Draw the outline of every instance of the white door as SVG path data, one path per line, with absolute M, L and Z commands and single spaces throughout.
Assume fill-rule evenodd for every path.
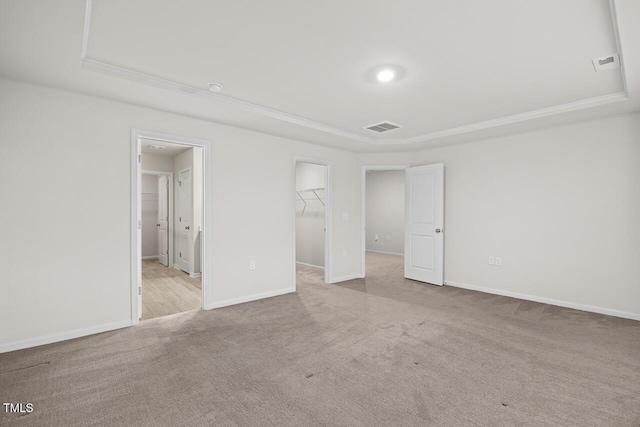
M 444 163 L 407 168 L 405 174 L 405 261 L 404 274 L 406 278 L 443 286 L 443 266 L 444 244 L 443 234 L 444 206 Z
M 168 235 L 168 221 L 169 217 L 168 204 L 169 181 L 167 176 L 160 176 L 158 179 L 158 220 L 157 224 L 158 232 L 158 247 L 159 261 L 162 265 L 167 266 L 169 265 Z
M 193 206 L 191 186 L 192 186 L 191 169 L 185 169 L 179 173 L 178 188 L 178 228 L 177 232 L 178 246 L 178 265 L 180 269 L 186 272 L 190 272 L 190 261 L 191 257 L 190 253 L 191 231 L 191 222 Z

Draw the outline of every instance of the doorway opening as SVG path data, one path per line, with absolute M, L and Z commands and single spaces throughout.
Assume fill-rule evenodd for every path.
M 404 255 L 405 191 L 405 166 L 369 166 L 363 168 L 363 240 L 362 244 L 364 249 L 362 257 L 363 277 L 369 274 L 403 277 Z
M 294 222 L 293 226 L 294 230 L 293 254 L 294 260 L 294 283 L 297 284 L 299 276 L 306 275 L 323 277 L 325 283 L 330 283 L 331 249 L 331 176 L 332 166 L 331 162 L 312 159 L 294 158 Z
M 444 259 L 444 164 L 433 164 L 413 167 L 403 166 L 364 166 L 362 170 L 362 241 L 361 276 L 366 277 L 369 272 L 368 265 L 375 275 L 400 276 L 409 279 L 437 285 L 443 285 Z
M 135 130 L 132 133 L 132 278 L 132 297 L 131 302 L 132 324 L 149 319 L 187 311 L 205 308 L 210 286 L 209 263 L 207 259 L 209 236 L 208 229 L 205 224 L 211 201 L 205 188 L 210 172 L 208 142 Z

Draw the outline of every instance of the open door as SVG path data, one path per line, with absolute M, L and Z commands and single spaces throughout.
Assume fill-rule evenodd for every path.
M 444 244 L 443 234 L 444 206 L 444 163 L 408 168 L 405 171 L 405 250 L 404 273 L 405 278 L 443 286 L 443 266 Z
M 178 244 L 178 265 L 180 269 L 188 273 L 191 273 L 190 261 L 191 257 L 190 245 L 191 239 L 191 228 L 193 212 L 192 183 L 191 169 L 188 168 L 180 171 L 178 185 L 178 200 L 179 224 L 177 232 Z
M 158 245 L 159 263 L 167 267 L 169 266 L 168 234 L 169 214 L 168 209 L 169 197 L 169 181 L 167 176 L 163 175 L 158 178 L 158 221 L 157 225 L 158 229 Z

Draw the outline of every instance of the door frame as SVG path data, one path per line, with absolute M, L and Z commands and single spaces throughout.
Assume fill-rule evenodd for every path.
M 141 169 L 141 175 L 142 175 L 168 176 L 169 186 L 168 202 L 169 204 L 169 217 L 167 226 L 168 240 L 168 251 L 169 249 L 168 259 L 169 267 L 172 267 L 173 253 L 173 208 L 174 204 L 173 195 L 173 177 L 174 173 L 172 172 L 149 170 Z
M 361 191 L 362 197 L 361 204 L 361 268 L 360 277 L 365 279 L 366 273 L 366 177 L 367 171 L 403 171 L 411 166 L 408 165 L 362 165 L 362 174 Z
M 326 166 L 325 177 L 325 182 L 326 186 L 325 193 L 325 241 L 324 254 L 325 258 L 324 263 L 324 282 L 327 284 L 332 283 L 332 234 L 333 178 L 333 162 L 328 160 L 298 156 L 293 156 L 292 176 L 293 176 L 291 193 L 292 195 L 292 232 L 292 280 L 294 293 L 297 289 L 296 268 L 297 264 L 296 247 L 296 202 L 297 198 L 296 185 L 297 180 L 296 171 L 296 167 L 297 163 L 307 163 Z
M 202 222 L 202 247 L 201 254 L 202 262 L 201 266 L 202 276 L 202 309 L 206 310 L 211 308 L 209 302 L 213 287 L 212 260 L 210 255 L 213 251 L 212 227 L 210 221 L 213 203 L 210 183 L 212 174 L 211 145 L 210 141 L 138 129 L 131 129 L 131 146 L 130 165 L 131 181 L 130 242 L 130 279 L 131 289 L 130 300 L 131 324 L 136 326 L 139 322 L 138 302 L 139 298 L 139 287 L 141 287 L 141 176 L 142 169 L 141 160 L 141 139 L 147 139 L 193 147 L 202 148 L 203 174 L 203 181 L 202 185 L 203 197 Z

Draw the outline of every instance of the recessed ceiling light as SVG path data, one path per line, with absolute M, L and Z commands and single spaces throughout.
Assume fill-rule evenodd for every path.
M 382 84 L 384 85 L 402 80 L 407 74 L 406 69 L 400 65 L 396 64 L 389 63 L 385 64 L 381 64 L 370 69 L 364 75 L 365 79 L 370 82 L 376 84 Z
M 221 91 L 223 87 L 220 83 L 214 82 L 212 82 L 208 84 L 208 87 L 209 91 L 214 92 L 216 93 Z
M 395 71 L 391 69 L 387 68 L 381 70 L 377 73 L 376 77 L 379 82 L 385 83 L 393 81 L 395 79 L 396 75 Z
M 148 149 L 149 148 L 157 150 L 161 150 L 165 148 L 164 146 L 156 145 L 155 145 L 151 144 L 153 145 L 148 145 Z

